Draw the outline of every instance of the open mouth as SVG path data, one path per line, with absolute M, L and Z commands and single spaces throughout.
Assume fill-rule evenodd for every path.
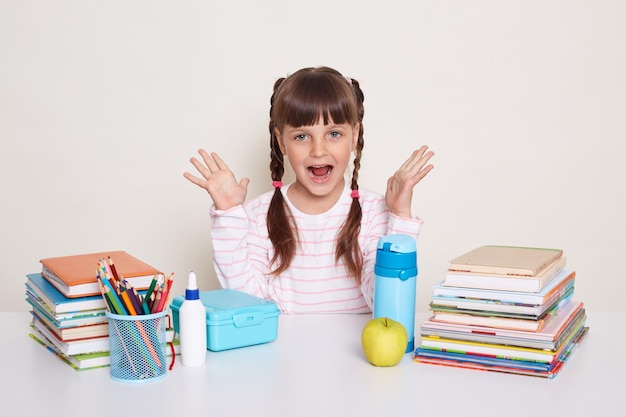
M 320 165 L 318 166 L 312 166 L 308 168 L 308 169 L 312 176 L 314 180 L 322 180 L 328 178 L 331 174 L 333 167 L 330 165 Z

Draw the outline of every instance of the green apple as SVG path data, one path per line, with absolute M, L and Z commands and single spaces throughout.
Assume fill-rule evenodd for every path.
M 368 361 L 375 366 L 385 367 L 394 366 L 399 363 L 406 351 L 408 342 L 408 335 L 403 324 L 386 317 L 379 317 L 371 320 L 364 326 L 361 337 L 362 348 Z

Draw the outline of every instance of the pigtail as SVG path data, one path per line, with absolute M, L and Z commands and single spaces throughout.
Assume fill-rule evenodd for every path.
M 362 215 L 362 209 L 359 199 L 358 175 L 364 142 L 364 130 L 363 126 L 364 106 L 364 95 L 357 80 L 350 79 L 356 97 L 359 128 L 359 133 L 355 150 L 354 167 L 351 180 L 352 200 L 351 205 L 347 219 L 338 234 L 335 256 L 337 260 L 343 258 L 345 264 L 348 271 L 355 279 L 360 284 L 361 279 L 363 264 L 363 257 L 358 240 L 361 227 Z
M 303 69 L 285 79 L 281 78 L 276 81 L 270 101 L 270 171 L 275 190 L 269 205 L 267 216 L 267 225 L 269 237 L 274 249 L 274 254 L 270 262 L 273 268 L 271 274 L 278 275 L 287 269 L 295 256 L 298 243 L 298 232 L 295 220 L 280 189 L 284 172 L 284 156 L 280 148 L 275 130 L 286 125 L 297 126 L 312 125 L 322 116 L 326 124 L 330 119 L 337 123 L 350 123 L 360 129 L 355 149 L 354 168 L 351 181 L 352 197 L 351 207 L 346 220 L 338 232 L 335 251 L 336 260 L 344 263 L 348 273 L 360 283 L 363 266 L 363 257 L 358 240 L 361 227 L 362 211 L 359 199 L 358 175 L 364 142 L 363 135 L 364 96 L 357 80 L 345 78 L 335 70 L 327 67 Z
M 274 193 L 269 206 L 267 216 L 267 220 L 268 236 L 274 247 L 274 254 L 270 262 L 271 265 L 278 263 L 277 267 L 270 273 L 277 275 L 287 269 L 295 255 L 296 245 L 297 227 L 284 198 L 281 189 L 284 170 L 284 157 L 279 145 L 275 130 L 275 123 L 273 115 L 273 107 L 276 94 L 285 79 L 282 78 L 277 80 L 274 86 L 274 92 L 270 100 L 270 120 L 269 124 L 270 138 L 270 169 L 271 177 L 274 188 Z

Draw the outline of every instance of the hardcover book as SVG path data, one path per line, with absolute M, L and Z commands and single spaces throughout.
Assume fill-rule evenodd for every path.
M 64 295 L 69 298 L 88 296 L 101 295 L 96 275 L 99 260 L 111 258 L 119 275 L 128 281 L 131 286 L 139 290 L 148 288 L 154 276 L 160 273 L 157 269 L 124 251 L 112 251 L 95 253 L 65 256 L 41 259 L 42 269 L 42 275 Z
M 420 332 L 422 336 L 438 336 L 444 338 L 467 340 L 478 342 L 509 345 L 554 350 L 561 346 L 569 333 L 582 322 L 586 321 L 586 312 L 582 302 L 572 300 L 559 308 L 552 311 L 544 318 L 544 326 L 540 331 L 536 332 L 476 326 L 439 322 L 428 320 L 421 325 Z
M 98 322 L 73 326 L 60 326 L 42 311 L 36 308 L 35 308 L 30 312 L 40 320 L 63 341 L 68 341 L 80 339 L 84 339 L 93 337 L 108 336 L 108 320 L 106 316 L 100 317 Z
M 106 367 L 110 365 L 110 355 L 109 350 L 86 353 L 67 355 L 60 351 L 55 344 L 50 341 L 47 337 L 36 328 L 32 328 L 32 332 L 29 336 L 68 365 L 78 371 Z M 180 344 L 179 340 L 174 338 L 174 333 L 173 329 L 168 329 L 166 336 L 166 340 L 168 344 L 167 355 L 169 357 L 180 354 Z
M 445 282 L 433 286 L 433 297 L 449 297 L 469 299 L 476 299 L 491 300 L 506 303 L 514 303 L 526 305 L 540 305 L 548 303 L 552 300 L 560 297 L 571 288 L 574 288 L 576 271 L 562 270 L 539 291 L 534 293 L 515 291 L 496 290 L 471 287 L 462 287 L 447 285 L 443 285 Z
M 33 329 L 33 332 L 28 335 L 75 370 L 84 370 L 105 367 L 110 365 L 109 351 L 103 351 L 71 355 L 65 355 L 47 338 L 40 332 L 36 329 Z
M 458 352 L 450 352 L 433 349 L 427 349 L 417 348 L 415 352 L 413 360 L 417 362 L 477 370 L 490 371 L 547 378 L 549 379 L 554 378 L 561 370 L 564 364 L 575 349 L 583 336 L 587 333 L 589 327 L 581 327 L 574 337 L 565 344 L 556 359 L 550 363 L 510 359 L 491 355 L 485 355 L 481 354 L 477 355 Z
M 481 314 L 495 314 L 503 316 L 516 317 L 526 317 L 530 319 L 537 319 L 541 317 L 548 311 L 553 308 L 558 304 L 567 301 L 573 294 L 574 288 L 572 285 L 563 295 L 547 303 L 540 305 L 529 305 L 488 300 L 459 298 L 453 297 L 437 297 L 433 296 L 429 306 L 432 311 L 455 311 L 470 314 L 477 312 Z
M 78 297 L 70 298 L 63 295 L 57 288 L 44 278 L 41 273 L 33 273 L 27 275 L 27 281 L 26 285 L 27 291 L 27 295 L 30 294 L 36 298 L 40 298 L 50 309 L 55 314 L 75 312 L 87 310 L 101 310 L 103 315 L 106 308 L 106 304 L 103 298 L 100 294 L 93 296 Z
M 44 315 L 57 327 L 64 328 L 101 323 L 107 321 L 105 314 L 105 309 L 92 310 L 55 314 L 51 310 L 42 300 L 29 291 L 27 292 L 26 302 L 32 306 L 33 310 Z
M 453 259 L 449 265 L 449 270 L 455 271 L 523 276 L 531 277 L 536 275 L 548 266 L 552 264 L 563 255 L 563 251 L 559 249 L 510 246 L 485 245 L 477 248 L 460 256 Z
M 440 338 L 435 336 L 422 336 L 419 349 L 427 349 L 472 355 L 485 355 L 497 358 L 503 358 L 513 360 L 549 363 L 553 363 L 558 360 L 562 353 L 571 341 L 576 339 L 584 327 L 584 323 L 581 323 L 578 328 L 572 331 L 564 342 L 562 346 L 555 350 L 550 350 L 529 348 L 497 344 L 493 344 L 451 339 Z
M 541 330 L 544 325 L 544 319 L 533 319 L 506 317 L 491 315 L 479 315 L 476 313 L 471 314 L 467 313 L 450 312 L 446 311 L 435 311 L 429 320 L 439 322 L 463 325 L 468 325 L 495 328 L 515 330 L 530 332 L 537 332 Z
M 458 270 L 448 270 L 442 285 L 449 286 L 508 291 L 527 292 L 531 293 L 538 292 L 550 282 L 558 273 L 562 271 L 566 263 L 566 258 L 561 256 L 548 265 L 543 267 L 537 274 L 532 276 L 500 273 L 476 272 L 466 272 Z
M 59 338 L 50 328 L 35 315 L 33 315 L 33 319 L 30 326 L 38 331 L 52 343 L 53 343 L 58 350 L 65 355 L 75 355 L 110 350 L 110 343 L 108 334 L 104 336 L 95 337 L 84 339 L 64 341 Z

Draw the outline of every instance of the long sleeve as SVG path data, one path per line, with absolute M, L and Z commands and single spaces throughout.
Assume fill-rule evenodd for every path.
M 262 196 L 245 206 L 238 206 L 226 211 L 211 209 L 212 231 L 212 239 L 214 254 L 214 264 L 218 280 L 223 288 L 228 288 L 240 290 L 262 298 L 268 298 L 267 286 L 269 281 L 270 261 L 273 251 L 267 232 L 265 217 L 269 203 L 267 196 Z
M 274 252 L 267 233 L 266 216 L 272 193 L 266 193 L 245 204 L 226 211 L 211 210 L 214 262 L 218 279 L 222 287 L 240 290 L 275 302 L 284 313 L 366 313 L 372 310 L 375 259 L 378 240 L 388 233 L 403 233 L 417 237 L 422 223 L 420 219 L 405 219 L 390 215 L 383 196 L 360 189 L 363 215 L 359 244 L 364 258 L 363 273 L 360 285 L 348 274 L 342 261 L 335 261 L 335 245 L 338 231 L 345 221 L 351 202 L 348 188 L 332 210 L 319 215 L 309 215 L 299 211 L 289 203 L 299 230 L 297 253 L 289 267 L 279 276 L 270 275 L 270 261 Z

